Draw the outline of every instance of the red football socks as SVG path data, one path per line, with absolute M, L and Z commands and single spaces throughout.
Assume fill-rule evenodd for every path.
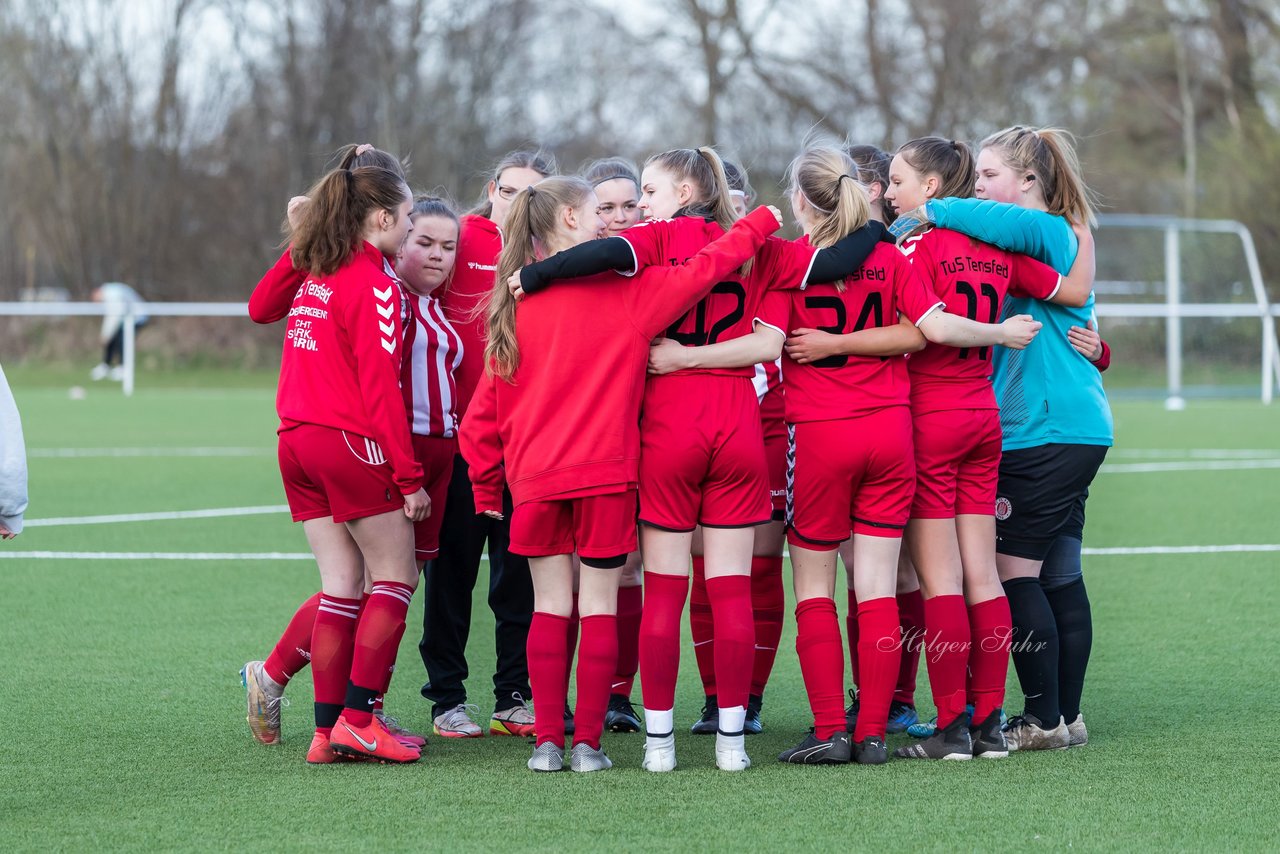
M 568 628 L 569 618 L 535 610 L 532 616 L 526 647 L 530 685 L 534 698 L 535 727 L 537 744 L 549 742 L 564 747 L 564 710 L 567 700 L 567 681 L 565 660 L 568 656 Z
M 644 709 L 669 710 L 673 708 L 680 656 L 680 622 L 689 585 L 687 577 L 661 574 L 645 571 L 644 576 L 644 602 L 640 634 L 640 668 Z
M 925 622 L 929 637 L 927 652 L 927 665 L 931 688 L 938 715 L 937 724 L 939 729 L 945 728 L 959 715 L 964 712 L 967 671 L 970 655 L 970 632 L 967 608 L 962 595 L 945 595 L 924 600 Z
M 869 736 L 885 737 L 889 708 L 900 665 L 901 637 L 896 597 L 889 596 L 862 602 L 858 604 L 860 703 L 854 737 L 854 742 L 860 742 Z
M 578 647 L 580 616 L 578 605 L 578 595 L 574 593 L 571 611 L 566 628 L 566 645 L 567 653 L 565 665 L 565 672 L 566 686 L 572 675 L 574 655 Z
M 321 593 L 317 592 L 303 603 L 294 614 L 280 639 L 264 664 L 264 670 L 267 676 L 281 686 L 287 685 L 291 678 L 307 666 L 311 655 L 311 639 L 316 613 L 320 603 Z
M 911 592 L 898 594 L 897 598 L 903 643 L 902 653 L 894 700 L 898 702 L 914 705 L 914 697 L 921 647 L 923 643 L 925 622 L 923 594 L 919 589 Z
M 782 635 L 785 610 L 785 595 L 782 571 L 783 560 L 781 556 L 758 556 L 751 559 L 751 594 L 755 636 L 754 653 L 750 694 L 757 697 L 762 696 L 773 667 Z
M 798 603 L 796 610 L 797 626 L 796 646 L 804 683 L 814 717 L 815 737 L 824 740 L 845 729 L 843 702 L 843 648 L 840 635 L 838 616 L 834 601 L 823 597 L 813 597 Z
M 639 666 L 639 637 L 643 598 L 643 588 L 640 586 L 619 588 L 617 603 L 617 657 L 616 672 L 612 681 L 611 693 L 629 697 L 633 689 L 633 682 Z
M 755 641 L 754 623 L 751 604 L 751 578 L 745 575 L 715 577 L 707 580 L 707 590 L 713 613 L 714 648 L 717 699 L 720 708 L 746 707 L 750 688 Z
M 598 750 L 609 700 L 611 679 L 615 671 L 618 655 L 616 617 L 610 614 L 599 614 L 581 618 L 581 642 L 578 656 L 574 743 L 585 743 Z
M 361 603 L 359 599 L 347 599 L 321 594 L 311 635 L 312 672 L 316 710 L 316 722 L 319 729 L 331 729 L 342 708 L 351 669 L 358 615 Z
M 855 592 L 852 588 L 848 588 L 847 593 L 848 608 L 845 620 L 847 639 L 851 667 L 852 685 L 856 691 L 860 686 L 858 644 L 859 635 L 858 618 L 858 603 Z
M 1007 673 L 1009 664 L 1012 624 L 1008 599 L 1002 595 L 969 607 L 968 611 L 972 643 L 969 658 L 971 677 L 971 699 L 975 707 L 973 723 L 980 723 L 995 710 L 1003 706 Z
M 377 697 L 389 682 L 398 651 L 399 642 L 405 630 L 405 619 L 414 588 L 409 585 L 392 581 L 375 582 L 361 612 L 355 638 L 355 650 L 353 658 L 345 712 L 346 719 L 356 727 L 368 727 Z
M 706 586 L 704 557 L 695 554 L 692 558 L 693 565 L 691 590 L 689 597 L 689 615 L 691 632 L 697 666 L 706 697 L 715 696 L 716 692 L 714 645 L 714 623 Z

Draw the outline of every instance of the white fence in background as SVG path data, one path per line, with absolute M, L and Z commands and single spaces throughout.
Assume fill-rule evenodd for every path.
M 0 302 L 0 315 L 44 317 L 99 316 L 116 311 L 116 307 L 94 302 L 33 302 Z M 242 317 L 248 322 L 248 303 L 149 302 L 140 310 L 150 317 L 170 316 L 187 317 Z M 126 309 L 124 327 L 122 364 L 123 370 L 122 386 L 125 396 L 131 396 L 134 390 L 136 357 L 135 324 L 131 321 L 135 310 L 132 306 Z
M 1164 318 L 1166 327 L 1167 389 L 1166 404 L 1170 409 L 1183 408 L 1183 367 L 1182 320 L 1186 318 L 1257 318 L 1262 326 L 1260 397 L 1263 403 L 1272 403 L 1280 374 L 1280 356 L 1275 319 L 1280 316 L 1280 304 L 1269 304 L 1252 236 L 1243 224 L 1227 220 L 1203 220 L 1132 214 L 1112 214 L 1099 216 L 1100 229 L 1132 229 L 1164 232 L 1164 301 L 1160 303 L 1119 303 L 1104 299 L 1095 306 L 1100 318 Z M 1234 234 L 1240 238 L 1254 298 L 1252 302 L 1222 303 L 1188 303 L 1182 299 L 1181 235 L 1188 232 Z M 0 316 L 102 316 L 109 310 L 106 305 L 90 302 L 0 302 Z M 151 317 L 172 316 L 247 317 L 247 303 L 148 302 L 143 310 Z M 126 321 L 123 352 L 123 391 L 126 396 L 133 394 L 136 359 L 134 325 Z

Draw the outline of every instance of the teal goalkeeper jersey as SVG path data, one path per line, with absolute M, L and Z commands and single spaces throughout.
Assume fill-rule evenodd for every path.
M 1000 409 L 1004 451 L 1009 451 L 1056 443 L 1112 446 L 1113 442 L 1113 420 L 1099 370 L 1072 346 L 1066 334 L 1071 325 L 1084 327 L 1094 316 L 1094 298 L 1092 292 L 1085 307 L 1077 308 L 1021 297 L 1007 297 L 1002 315 L 1027 314 L 1044 324 L 1042 330 L 1024 351 L 996 347 L 993 356 L 993 384 Z M 1068 273 L 1078 250 L 1077 239 L 1065 219 L 1044 212 L 991 201 L 951 198 L 927 202 L 929 219 L 938 226 L 958 231 L 1010 251 L 1026 254 L 1051 266 L 1064 276 Z

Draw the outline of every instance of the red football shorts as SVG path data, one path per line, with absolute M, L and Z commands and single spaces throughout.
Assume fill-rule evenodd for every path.
M 786 504 L 786 490 L 787 456 L 789 446 L 784 415 L 784 404 L 782 387 L 778 386 L 768 392 L 760 401 L 760 412 L 770 495 L 774 519 L 781 520 L 785 518 Z
M 457 439 L 413 434 L 411 438 L 415 459 L 422 465 L 424 472 L 424 486 L 431 503 L 430 515 L 425 519 L 414 524 L 416 561 L 432 560 L 438 555 L 440 531 L 444 517 L 448 488 L 453 469 L 453 462 L 457 447 Z
M 664 376 L 650 380 L 646 385 L 641 424 L 640 489 L 640 522 L 661 529 L 688 533 L 698 525 L 729 528 L 754 526 L 770 521 L 769 484 L 759 406 L 750 377 L 696 374 Z
M 527 557 L 542 557 L 576 552 L 584 558 L 606 558 L 624 555 L 638 548 L 636 529 L 637 490 L 633 487 L 621 492 L 559 499 L 555 498 L 527 502 L 514 508 L 510 528 L 510 551 Z
M 391 466 L 376 442 L 360 435 L 333 428 L 316 425 L 302 424 L 279 433 L 278 458 L 287 500 L 294 522 L 332 516 L 334 522 L 342 522 L 381 514 L 404 506 L 404 499 L 395 483 Z
M 891 406 L 855 418 L 790 424 L 793 457 L 787 539 L 791 544 L 815 550 L 833 550 L 852 533 L 892 538 L 900 537 L 909 517 L 915 481 L 910 411 L 906 406 Z
M 913 416 L 913 436 L 916 464 L 916 489 L 911 512 L 911 518 L 932 519 L 952 518 L 961 514 L 994 516 L 1002 438 L 998 410 L 950 410 L 930 412 Z

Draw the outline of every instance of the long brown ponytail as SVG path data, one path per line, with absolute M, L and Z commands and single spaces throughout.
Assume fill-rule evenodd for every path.
M 976 171 L 973 153 L 966 143 L 934 136 L 913 139 L 902 145 L 897 152 L 910 166 L 924 176 L 936 175 L 941 182 L 935 197 L 971 198 L 974 193 Z
M 400 205 L 411 196 L 401 175 L 391 170 L 376 166 L 360 166 L 353 169 L 339 168 L 330 171 L 307 192 L 309 202 L 303 210 L 301 221 L 294 233 L 291 260 L 294 267 L 318 275 L 328 275 L 342 267 L 359 247 L 366 218 L 371 211 L 386 210 L 398 217 Z

